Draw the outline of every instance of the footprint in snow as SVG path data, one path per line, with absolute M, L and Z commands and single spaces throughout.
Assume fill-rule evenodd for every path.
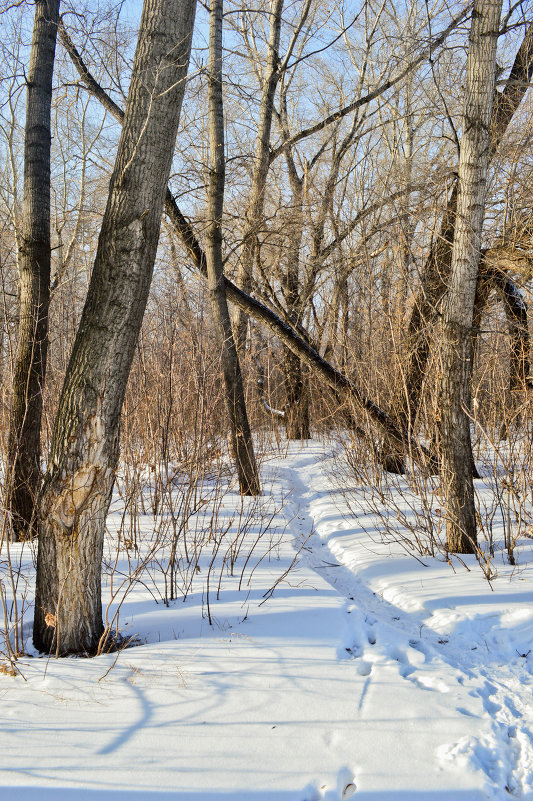
M 419 641 L 410 640 L 408 649 L 404 649 L 400 646 L 396 646 L 390 649 L 389 653 L 389 657 L 398 663 L 400 676 L 410 681 L 423 690 L 436 691 L 444 694 L 449 692 L 449 687 L 445 680 L 438 673 L 434 673 L 427 669 L 421 669 L 426 662 L 426 653 Z
M 491 700 L 491 696 L 497 693 L 497 688 L 488 681 L 485 681 L 484 686 L 478 692 L 478 693 L 482 700 L 486 712 L 492 716 L 501 710 L 501 704 Z
M 437 691 L 444 694 L 449 692 L 449 688 L 445 681 L 437 675 L 434 675 L 426 673 L 418 674 L 412 679 L 421 689 Z
M 391 648 L 389 652 L 389 657 L 398 663 L 400 676 L 406 678 L 417 669 L 410 663 L 410 662 L 405 652 L 402 648 L 396 646 Z
M 349 646 L 345 647 L 344 654 L 338 654 L 342 656 L 349 658 L 356 659 L 360 658 L 363 654 L 364 650 L 360 644 L 356 640 Z
M 358 662 L 356 669 L 358 675 L 365 677 L 370 675 L 372 671 L 373 666 L 370 662 L 361 659 Z
M 367 639 L 369 644 L 371 645 L 375 645 L 377 641 L 376 635 L 374 631 L 373 627 L 369 626 L 367 630 Z

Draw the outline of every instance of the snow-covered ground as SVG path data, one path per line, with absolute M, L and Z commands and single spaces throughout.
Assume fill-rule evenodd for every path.
M 243 545 L 232 577 L 223 575 L 217 600 L 219 573 L 210 573 L 210 627 L 207 617 L 207 564 L 194 577 L 187 599 L 162 604 L 157 555 L 123 601 L 118 622 L 122 632 L 136 635 L 141 645 L 91 659 L 22 658 L 19 676 L 0 675 L 1 711 L 0 798 L 28 801 L 47 799 L 218 801 L 336 801 L 353 797 L 362 801 L 473 801 L 533 798 L 533 565 L 529 539 L 519 545 L 519 570 L 501 563 L 490 586 L 475 562 L 451 566 L 439 559 L 414 560 L 399 546 L 382 543 L 369 518 L 363 524 L 350 513 L 331 473 L 339 456 L 320 443 L 308 443 L 264 464 L 265 494 L 254 508 L 267 530 L 247 565 Z M 219 502 L 218 521 L 227 515 L 230 539 L 240 500 L 229 493 Z M 113 581 L 115 590 L 126 563 L 119 562 Z M 121 516 L 117 506 L 110 521 L 111 531 Z M 249 524 L 246 537 L 253 539 L 259 525 Z M 140 528 L 150 529 L 150 515 L 145 514 Z

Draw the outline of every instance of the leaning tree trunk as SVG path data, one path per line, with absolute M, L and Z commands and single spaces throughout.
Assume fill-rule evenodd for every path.
M 369 398 L 341 372 L 336 369 L 312 347 L 302 330 L 296 330 L 268 307 L 239 288 L 224 275 L 226 297 L 233 305 L 258 322 L 264 325 L 308 367 L 312 374 L 331 388 L 340 402 L 348 401 L 357 405 L 368 420 L 372 422 L 386 441 L 390 440 L 392 449 L 409 449 L 415 459 L 421 460 L 424 464 L 437 462 L 432 454 L 422 445 L 409 436 L 407 432 L 401 430 L 390 416 Z M 206 257 L 192 227 L 180 210 L 171 192 L 167 187 L 165 198 L 165 211 L 171 223 L 201 276 L 207 278 Z M 65 29 L 61 25 L 59 34 L 86 87 L 120 123 L 124 125 L 124 113 L 95 80 L 86 66 Z M 366 436 L 365 432 L 359 427 L 360 436 Z
M 20 305 L 17 349 L 13 381 L 13 394 L 8 443 L 7 483 L 8 493 L 7 503 L 12 516 L 12 537 L 16 540 L 32 536 L 34 529 L 35 504 L 41 478 L 40 465 L 40 441 L 42 406 L 42 394 L 45 378 L 48 337 L 48 312 L 49 308 L 51 247 L 50 242 L 50 165 L 52 84 L 60 0 L 37 0 L 28 75 L 24 155 L 24 194 L 21 242 L 19 257 Z
M 224 198 L 225 166 L 224 121 L 222 90 L 222 34 L 223 0 L 211 0 L 208 85 L 210 154 L 208 200 L 208 219 L 206 237 L 206 265 L 218 347 L 220 351 L 224 381 L 224 394 L 227 413 L 230 424 L 231 445 L 237 468 L 241 495 L 258 495 L 260 487 L 251 433 L 246 408 L 242 376 L 227 303 L 224 280 L 222 244 L 222 222 Z
M 119 453 L 120 416 L 129 371 L 149 291 L 159 235 L 163 202 L 174 148 L 188 64 L 196 0 L 145 0 L 123 126 L 86 302 L 61 393 L 48 466 L 39 507 L 39 543 L 33 644 L 40 650 L 62 654 L 95 650 L 102 632 L 101 597 L 101 563 L 105 525 Z
M 488 302 L 491 290 L 495 288 L 502 302 L 508 325 L 509 339 L 509 389 L 511 393 L 531 388 L 530 363 L 529 351 L 528 306 L 517 285 L 512 279 L 501 262 L 506 263 L 508 259 L 498 259 L 498 247 L 483 253 L 480 260 L 478 287 L 474 317 L 474 334 L 480 326 L 481 316 Z
M 509 433 L 508 424 L 509 418 L 518 422 L 518 411 L 520 407 L 522 391 L 531 389 L 532 379 L 530 372 L 528 313 L 528 307 L 518 287 L 503 268 L 499 266 L 498 247 L 483 254 L 479 266 L 479 276 L 474 310 L 473 329 L 473 357 L 475 362 L 476 346 L 483 312 L 488 302 L 492 289 L 496 288 L 503 304 L 508 324 L 509 338 L 509 387 L 511 408 L 500 428 L 500 439 L 506 439 Z
M 441 403 L 441 485 L 446 507 L 446 545 L 450 552 L 475 553 L 476 543 L 475 501 L 471 466 L 473 462 L 470 432 L 470 393 L 472 370 L 472 324 L 480 255 L 486 193 L 490 139 L 489 130 L 495 87 L 495 62 L 502 0 L 475 0 L 472 20 L 467 68 L 467 82 L 459 167 L 457 212 L 452 257 L 450 286 L 445 303 L 443 326 L 443 355 Z

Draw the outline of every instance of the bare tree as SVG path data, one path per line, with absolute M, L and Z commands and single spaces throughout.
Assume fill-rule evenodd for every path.
M 473 461 L 470 430 L 470 400 L 472 369 L 472 324 L 477 283 L 485 205 L 490 141 L 490 126 L 495 87 L 496 52 L 502 3 L 498 0 L 475 0 L 473 11 L 467 65 L 466 92 L 458 176 L 458 195 L 452 255 L 450 284 L 445 303 L 443 324 L 441 414 L 441 482 L 446 504 L 446 531 L 447 547 L 450 552 L 473 553 L 476 546 L 476 525 L 472 465 Z
M 85 306 L 59 401 L 48 467 L 39 504 L 39 541 L 34 628 L 34 644 L 40 650 L 60 654 L 95 650 L 102 632 L 101 595 L 101 563 L 105 525 L 119 454 L 120 415 L 130 367 L 149 291 L 160 229 L 161 216 L 185 87 L 196 4 L 194 0 L 145 0 L 122 131 Z
M 225 168 L 224 119 L 222 92 L 222 34 L 223 0 L 211 0 L 208 83 L 210 162 L 208 196 L 206 243 L 206 265 L 216 334 L 220 351 L 225 388 L 225 402 L 230 425 L 231 444 L 237 467 L 241 493 L 245 495 L 257 495 L 260 490 L 259 480 L 250 428 L 246 408 L 242 378 L 226 297 L 223 268 L 223 245 L 222 223 L 224 200 Z
M 36 499 L 40 483 L 42 392 L 45 379 L 48 339 L 48 315 L 50 296 L 50 272 L 51 258 L 50 235 L 50 166 L 52 82 L 59 11 L 59 0 L 39 0 L 36 4 L 32 43 L 28 75 L 24 156 L 24 196 L 19 258 L 20 292 L 20 306 L 17 350 L 14 373 L 13 392 L 8 447 L 8 488 L 12 522 L 12 537 L 18 539 L 32 535 Z
M 269 0 L 269 35 L 266 60 L 262 83 L 259 119 L 256 137 L 251 186 L 245 217 L 245 224 L 242 237 L 242 247 L 237 278 L 237 284 L 247 293 L 251 292 L 253 269 L 258 247 L 258 234 L 263 221 L 264 206 L 268 172 L 270 164 L 270 140 L 274 111 L 274 97 L 280 76 L 279 51 L 281 22 L 284 0 Z M 246 341 L 247 317 L 240 308 L 235 314 L 234 323 L 235 337 L 238 348 L 242 348 Z M 304 15 L 309 5 L 309 0 L 305 0 Z M 244 27 L 247 21 L 243 20 Z

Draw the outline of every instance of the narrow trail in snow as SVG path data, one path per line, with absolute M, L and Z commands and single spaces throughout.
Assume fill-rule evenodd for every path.
M 331 508 L 331 504 L 319 503 L 333 491 L 314 487 L 324 487 L 324 472 L 317 452 L 303 451 L 300 459 L 293 461 L 293 467 L 280 468 L 280 476 L 292 489 L 292 504 L 298 531 L 298 546 L 303 545 L 302 553 L 306 563 L 345 598 L 345 635 L 338 648 L 338 658 L 354 660 L 356 675 L 367 678 L 359 704 L 362 709 L 377 671 L 393 668 L 415 691 L 442 695 L 443 715 L 452 708 L 456 714 L 478 719 L 481 725 L 479 737 L 466 736 L 442 752 L 441 759 L 459 763 L 466 761 L 485 774 L 487 797 L 496 801 L 512 798 L 533 801 L 533 690 L 531 661 L 526 652 L 507 661 L 487 644 L 486 631 L 494 625 L 479 615 L 463 633 L 442 635 L 431 626 L 450 610 L 428 612 L 424 610 L 407 611 L 377 595 L 357 574 L 357 566 L 348 568 L 330 548 L 328 541 L 336 521 L 322 519 L 321 508 Z

